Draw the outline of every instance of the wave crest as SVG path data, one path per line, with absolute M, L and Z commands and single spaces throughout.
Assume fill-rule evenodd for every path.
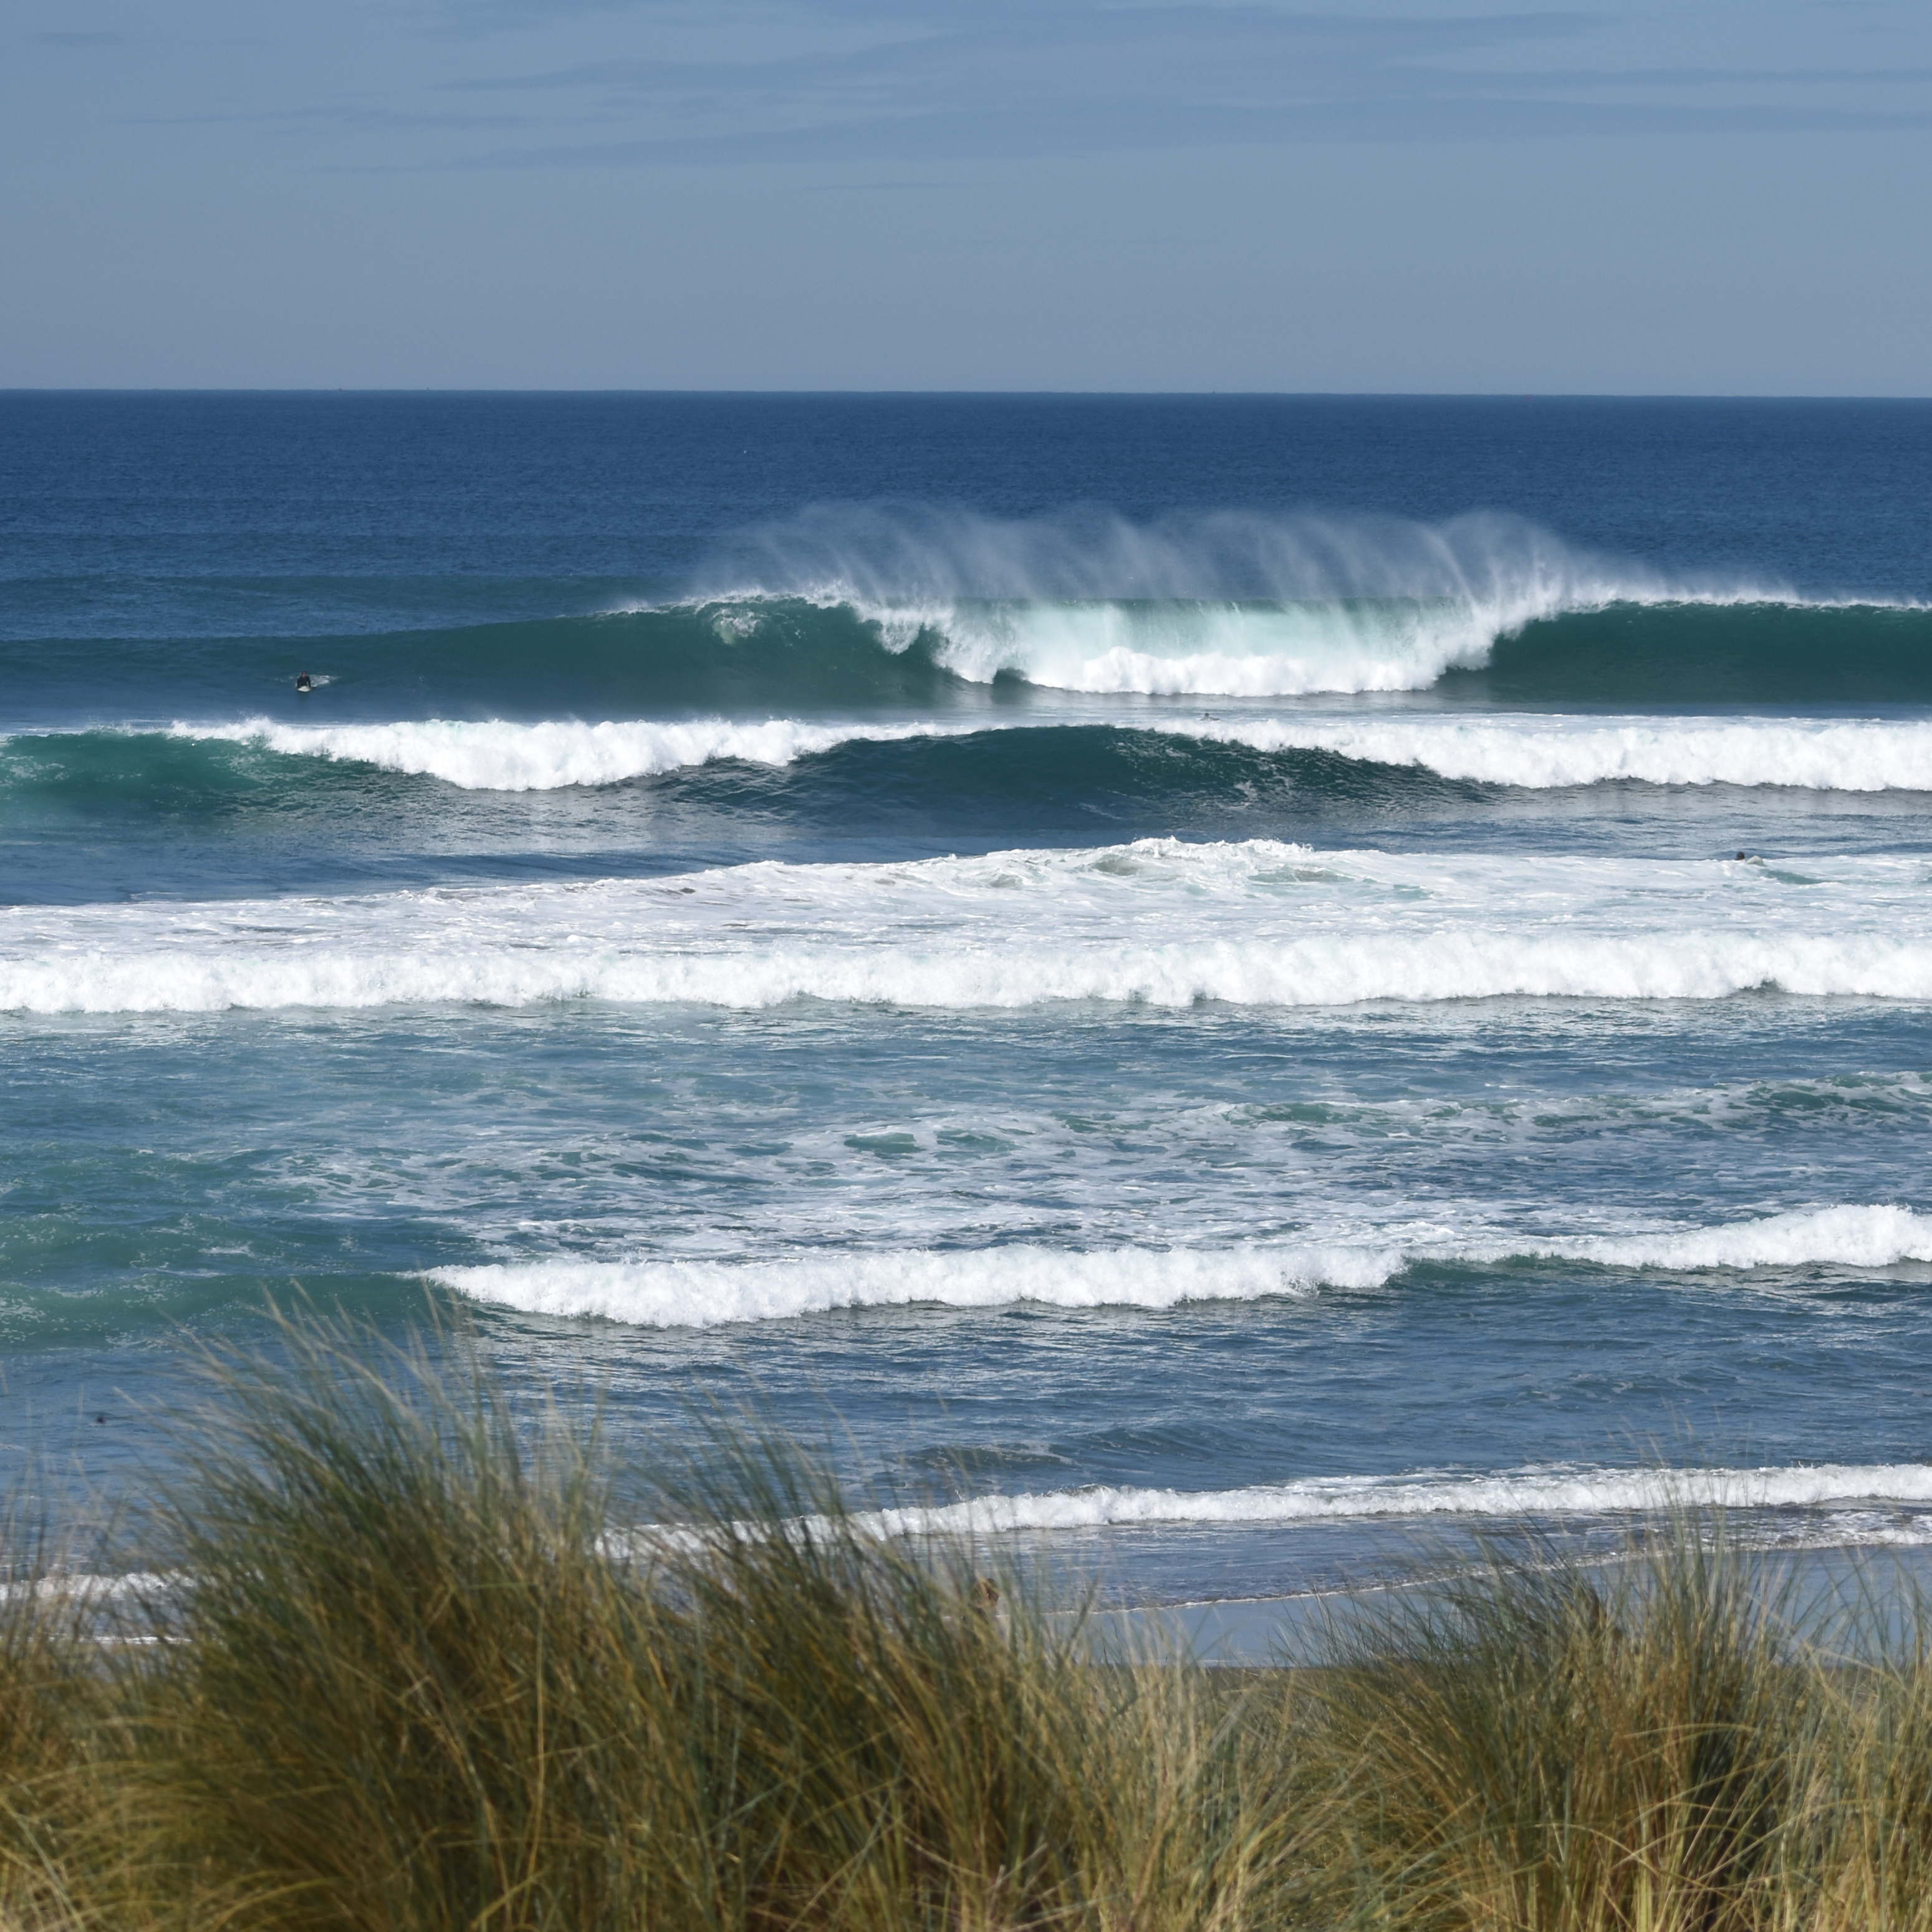
M 1174 514 L 1141 524 L 1097 507 L 1026 519 L 1002 519 L 920 504 L 826 505 L 747 533 L 712 566 L 707 594 L 815 595 L 908 612 L 964 600 L 1004 602 L 1152 601 L 1216 603 L 1234 601 L 1328 604 L 1376 600 L 1451 601 L 1504 610 L 1528 610 L 1704 596 L 1758 598 L 1789 595 L 1781 586 L 1740 578 L 1681 580 L 1580 548 L 1519 516 L 1476 512 L 1432 524 L 1387 516 L 1220 512 Z
M 742 1262 L 680 1258 L 608 1262 L 562 1258 L 436 1269 L 431 1278 L 475 1300 L 536 1315 L 596 1318 L 646 1327 L 700 1327 L 868 1307 L 933 1304 L 973 1310 L 1029 1302 L 1073 1310 L 1109 1306 L 1164 1310 L 1186 1302 L 1244 1300 L 1335 1288 L 1378 1288 L 1418 1262 L 1488 1266 L 1511 1261 L 1548 1261 L 1693 1273 L 1828 1267 L 1871 1270 L 1932 1260 L 1932 1219 L 1898 1205 L 1838 1205 L 1712 1226 L 1613 1237 L 1513 1237 L 1505 1233 L 1419 1240 L 1414 1233 L 1222 1249 L 1072 1250 L 1022 1243 L 978 1250 L 824 1253 Z
M 259 717 L 230 724 L 172 724 L 169 734 L 176 738 L 262 745 L 280 754 L 362 763 L 406 774 L 433 776 L 464 789 L 514 791 L 611 784 L 728 759 L 778 766 L 845 743 L 958 736 L 981 728 L 971 723 L 910 722 L 821 724 L 791 718 L 747 722 L 718 718 L 679 722 L 634 721 L 514 722 L 442 719 L 297 728 Z
M 1422 766 L 1444 778 L 1528 789 L 1564 788 L 1626 780 L 1664 786 L 1725 784 L 1864 792 L 1932 790 L 1932 724 L 1918 722 L 1504 715 L 1333 720 L 1318 718 L 1196 722 L 1150 728 L 1268 752 L 1315 749 L 1371 764 Z
M 1390 1477 L 1342 1476 L 1207 1492 L 1102 1486 L 1068 1492 L 987 1496 L 949 1505 L 874 1511 L 862 1520 L 884 1534 L 957 1535 L 1186 1525 L 1280 1523 L 1442 1516 L 1508 1519 L 1649 1514 L 1684 1509 L 1771 1510 L 1866 1504 L 1932 1504 L 1932 1463 L 1862 1466 L 1828 1464 L 1755 1468 L 1625 1469 L 1547 1466 L 1479 1475 L 1431 1471 Z M 1852 1533 L 1844 1540 L 1931 1540 L 1922 1522 L 1904 1536 Z
M 0 932 L 0 1011 L 152 1011 L 456 1001 L 510 1005 L 572 998 L 760 1009 L 800 999 L 928 1009 L 1015 1008 L 1068 1000 L 1302 1006 L 1524 996 L 1706 1000 L 1772 986 L 1795 994 L 1932 999 L 1924 864 L 1915 859 L 1814 859 L 1802 873 L 1748 862 L 1324 850 L 1264 840 L 1214 844 L 1152 838 L 1086 850 L 1022 850 L 892 864 L 758 862 L 664 878 L 424 890 L 328 898 L 12 909 Z
M 797 598 L 850 608 L 876 626 L 888 647 L 901 652 L 926 639 L 936 662 L 962 678 L 984 683 L 1004 674 L 1078 692 L 1276 695 L 1426 688 L 1453 668 L 1482 666 L 1496 641 L 1538 619 L 1628 603 L 1778 602 L 1789 590 L 1739 578 L 1678 578 L 1581 549 L 1520 518 L 1483 512 L 1430 524 L 1392 518 L 1226 512 L 1174 514 L 1141 524 L 1096 508 L 1024 520 L 909 505 L 821 506 L 741 537 L 702 594 L 736 627 L 754 621 L 757 600 Z
M 1724 784 L 1844 791 L 1932 790 L 1932 724 L 1911 721 L 1454 714 L 1388 718 L 1274 716 L 1070 724 L 1052 720 L 992 727 L 983 719 L 839 722 L 800 718 L 510 722 L 442 719 L 298 727 L 260 717 L 226 724 L 172 724 L 172 740 L 258 746 L 287 757 L 323 758 L 436 778 L 464 789 L 513 792 L 619 784 L 730 760 L 778 768 L 848 746 L 981 737 L 1037 746 L 1043 755 L 1060 760 L 1072 754 L 1066 734 L 1098 733 L 1113 740 L 1144 733 L 1260 753 L 1326 752 L 1364 765 L 1420 768 L 1446 780 L 1537 790 L 1626 781 L 1670 786 Z M 32 740 L 42 752 L 61 739 Z M 1016 734 L 1055 734 L 1029 741 Z

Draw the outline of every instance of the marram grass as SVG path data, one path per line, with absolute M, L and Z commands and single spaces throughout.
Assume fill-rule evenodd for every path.
M 593 1932 L 601 1928 L 1207 1932 L 1274 1927 L 1426 1932 L 1932 1931 L 1932 1669 L 1912 1605 L 1884 1664 L 1834 1664 L 1716 1523 L 1686 1519 L 1609 1567 L 1515 1558 L 1342 1625 L 1316 1669 L 1232 1673 L 1098 1653 L 1090 1633 L 1009 1575 L 994 1603 L 969 1550 L 874 1535 L 807 1460 L 742 1434 L 620 1494 L 595 1436 L 518 1420 L 480 1371 L 445 1376 L 350 1330 L 290 1328 L 284 1364 L 230 1369 L 191 1479 L 146 1528 L 166 1568 L 146 1590 L 113 1600 L 40 1583 L 35 1538 L 14 1526 L 0 1618 L 0 1932 L 331 1928 L 372 1932 Z

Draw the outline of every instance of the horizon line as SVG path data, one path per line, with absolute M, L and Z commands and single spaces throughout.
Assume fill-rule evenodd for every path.
M 1580 402 L 1834 402 L 1912 403 L 1932 400 L 1932 394 L 1882 392 L 1714 392 L 1610 390 L 1317 390 L 1230 389 L 913 388 L 511 386 L 472 386 L 343 385 L 216 386 L 208 385 L 0 385 L 0 398 L 121 396 L 214 397 L 532 397 L 914 400 L 1030 400 Z

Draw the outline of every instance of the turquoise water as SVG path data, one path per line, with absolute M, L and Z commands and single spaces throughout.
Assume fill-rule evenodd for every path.
M 695 1403 L 751 1404 L 830 1447 L 862 1489 L 1007 1526 L 1150 1600 L 1289 1591 L 1400 1562 L 1416 1535 L 1531 1518 L 1603 1535 L 1674 1492 L 1718 1497 L 1778 1544 L 1914 1544 L 1932 1536 L 1931 1244 L 1932 410 L 1921 405 L 1204 399 L 0 397 L 0 1345 L 9 1456 L 65 1495 L 115 1493 L 165 1464 L 200 1341 L 259 1336 L 267 1296 L 345 1305 L 400 1334 L 433 1306 L 467 1310 L 514 1387 L 601 1389 L 620 1454 L 642 1455 Z

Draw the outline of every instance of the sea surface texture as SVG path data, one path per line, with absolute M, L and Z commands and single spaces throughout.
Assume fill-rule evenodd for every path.
M 1791 1545 L 1932 1540 L 1932 410 L 1915 403 L 1369 399 L 7 395 L 0 409 L 0 1451 L 66 1493 L 110 1498 L 176 1454 L 202 1343 L 261 1336 L 268 1298 L 351 1309 L 400 1336 L 436 1307 L 466 1310 L 515 1390 L 595 1390 L 617 1454 L 644 1457 L 715 1408 L 825 1442 L 871 1505 L 1025 1535 L 1144 1601 L 1297 1592 L 1408 1562 L 1423 1544 L 1526 1520 L 1604 1537 L 1674 1498 L 1735 1504 L 1755 1537 Z

